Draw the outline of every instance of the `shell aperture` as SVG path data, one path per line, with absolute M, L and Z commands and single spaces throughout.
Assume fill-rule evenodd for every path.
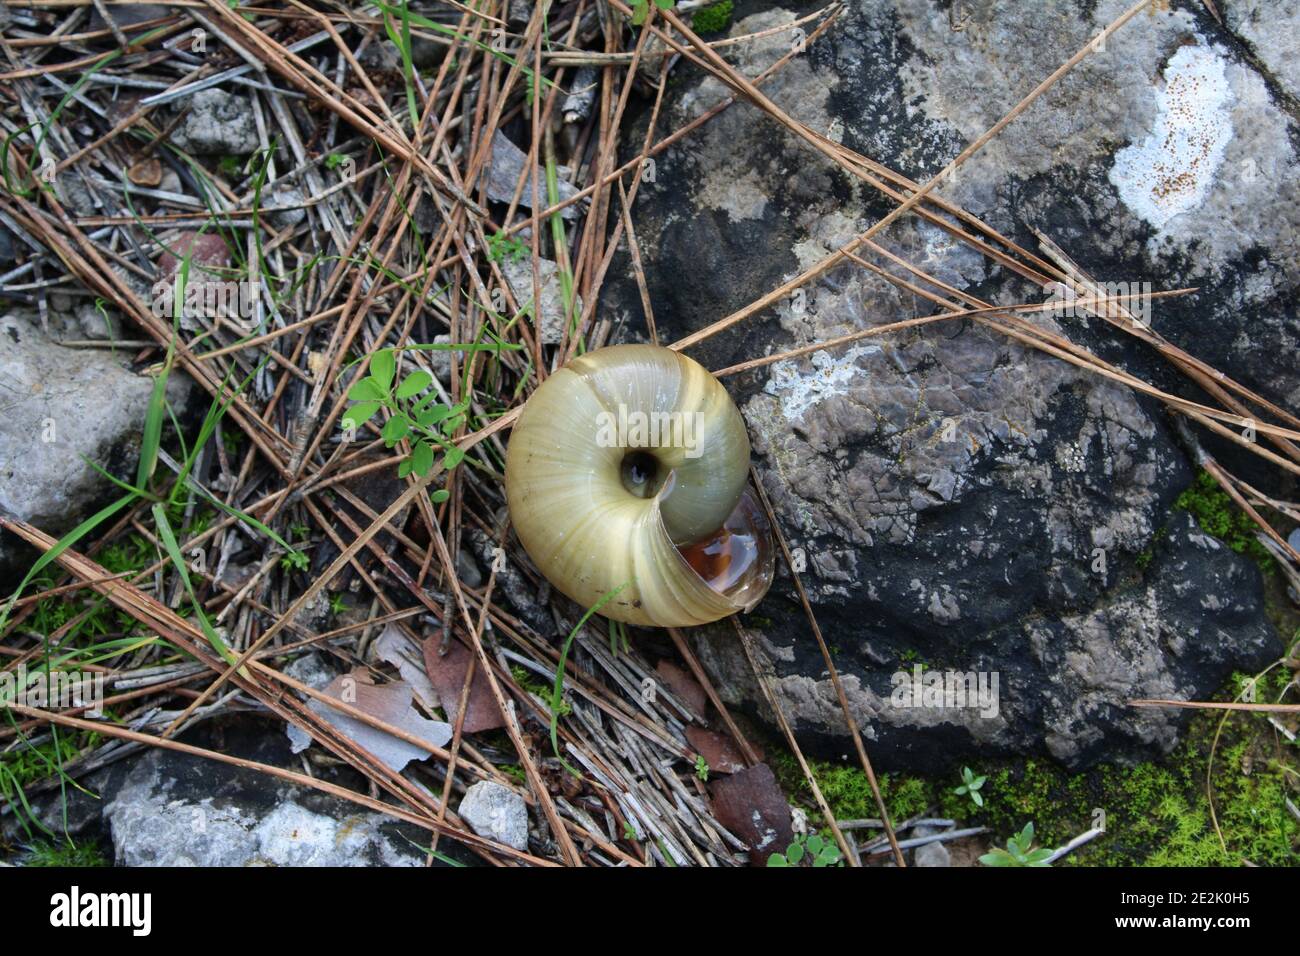
M 552 374 L 529 399 L 514 426 L 507 449 L 505 481 L 511 520 L 528 555 L 552 584 L 583 607 L 591 607 L 622 584 L 622 590 L 599 609 L 604 616 L 640 626 L 687 626 L 710 622 L 754 606 L 766 592 L 774 571 L 770 528 L 746 488 L 750 447 L 742 416 L 724 388 L 698 363 L 669 349 L 648 345 L 617 345 L 590 352 Z

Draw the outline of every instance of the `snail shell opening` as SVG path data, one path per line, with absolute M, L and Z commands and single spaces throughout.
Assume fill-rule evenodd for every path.
M 747 486 L 750 449 L 743 418 L 725 389 L 698 363 L 669 349 L 648 345 L 617 345 L 587 353 L 551 375 L 529 398 L 512 430 L 507 449 L 505 483 L 511 519 L 525 550 L 552 585 L 588 609 L 622 586 L 598 611 L 607 617 L 640 626 L 687 626 L 711 622 L 756 605 L 771 584 L 774 568 L 771 529 Z

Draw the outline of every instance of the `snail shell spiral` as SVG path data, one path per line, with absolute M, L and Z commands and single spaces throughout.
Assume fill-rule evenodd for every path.
M 687 626 L 711 622 L 756 605 L 771 584 L 773 565 L 770 528 L 746 488 L 750 448 L 743 418 L 725 389 L 698 363 L 669 349 L 648 345 L 617 345 L 590 352 L 552 374 L 529 399 L 514 426 L 507 449 L 505 483 L 511 520 L 526 551 L 551 584 L 582 606 L 593 607 L 613 590 L 623 587 L 598 610 L 607 617 L 641 626 Z

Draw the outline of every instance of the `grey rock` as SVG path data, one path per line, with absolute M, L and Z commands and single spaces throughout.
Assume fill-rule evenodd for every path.
M 1158 404 L 968 322 L 925 326 L 770 366 L 727 380 L 749 424 L 757 468 L 785 531 L 806 558 L 805 584 L 837 657 L 855 719 L 882 765 L 932 769 L 973 753 L 1050 754 L 1072 766 L 1160 754 L 1173 747 L 1186 716 L 1126 707 L 1132 696 L 1206 697 L 1235 670 L 1262 665 L 1277 648 L 1255 567 L 1202 533 L 1172 502 L 1194 475 Z M 1299 261 L 1292 255 L 1300 214 L 1294 109 L 1281 85 L 1197 8 L 1156 9 L 1119 32 L 938 190 L 1029 250 L 1042 228 L 1097 280 L 1202 287 L 1196 298 L 1156 301 L 1149 319 L 1158 332 L 1287 407 L 1300 400 Z M 762 87 L 797 120 L 920 182 L 932 176 L 1125 7 L 1123 2 L 971 2 L 965 30 L 953 31 L 948 5 L 921 0 L 863 0 Z M 746 305 L 859 234 L 891 208 L 873 191 L 740 102 L 659 156 L 655 179 L 637 193 L 637 229 L 661 337 L 669 341 Z M 690 353 L 712 369 L 938 309 L 859 266 L 846 266 Z M 785 574 L 761 607 L 763 650 L 784 710 L 810 745 L 838 755 L 846 742 L 843 713 Z M 913 216 L 882 233 L 880 244 L 951 285 L 996 303 L 1044 299 L 1044 292 Z M 905 679 L 915 658 L 936 670 L 999 676 L 998 712 L 894 705 L 895 674 Z M 1149 351 L 1094 319 L 1043 315 L 1033 318 L 1168 390 L 1191 390 Z M 772 719 L 733 637 L 703 633 L 697 642 L 727 701 Z M 676 129 L 730 93 L 718 80 L 686 69 L 665 98 L 661 128 Z M 752 77 L 789 50 L 789 35 L 779 34 L 727 51 L 739 70 Z M 639 296 L 625 258 L 603 309 L 641 323 Z M 778 7 L 746 17 L 732 28 L 737 37 L 791 21 L 796 14 Z M 1298 16 L 1289 6 L 1269 8 L 1279 30 Z M 624 152 L 640 149 L 644 127 L 630 130 Z M 1225 461 L 1240 463 L 1229 448 L 1211 445 Z
M 532 208 L 532 171 L 525 173 L 528 165 L 528 155 L 498 129 L 493 136 L 491 160 L 487 176 L 486 189 L 489 199 L 498 202 L 509 203 L 513 198 L 521 175 L 525 177 L 519 201 L 522 206 Z M 578 191 L 567 179 L 569 172 L 568 167 L 560 166 L 557 170 L 557 196 L 561 201 L 569 198 Z M 544 206 L 548 205 L 547 196 L 546 173 L 539 165 L 536 169 L 540 203 Z M 568 206 L 560 213 L 563 218 L 571 219 L 577 214 L 573 206 Z
M 278 183 L 271 191 L 266 204 L 267 219 L 278 229 L 292 228 L 306 220 L 308 215 L 307 209 L 302 205 L 306 198 L 304 191 L 299 187 L 290 183 Z
M 944 843 L 936 841 L 917 847 L 913 852 L 913 865 L 919 867 L 946 867 L 951 866 L 951 856 Z M 942 832 L 939 828 L 933 828 L 925 826 L 917 826 L 909 836 L 917 837 L 930 836 Z
M 116 340 L 122 337 L 121 315 L 116 310 L 106 306 L 102 312 L 92 303 L 84 302 L 74 307 L 74 314 L 81 332 L 88 340 Z
M 103 803 L 99 796 L 110 788 L 115 789 L 125 777 L 127 758 L 120 763 L 87 774 L 78 780 L 80 787 L 68 787 L 62 793 L 58 788 L 42 793 L 29 790 L 26 796 L 31 810 L 30 816 L 51 833 L 68 836 L 84 843 L 96 842 L 101 835 Z M 32 825 L 25 808 L 7 805 L 0 809 L 0 841 L 12 847 L 23 845 L 38 831 Z
M 316 690 L 322 690 L 338 676 L 338 671 L 328 656 L 318 651 L 312 651 L 298 657 L 285 666 L 284 673 L 289 677 Z
M 153 750 L 134 763 L 121 786 L 106 799 L 103 814 L 118 865 L 135 866 L 423 866 L 416 833 L 381 815 L 359 809 L 356 805 L 268 778 L 264 775 L 173 752 Z
M 411 52 L 413 65 L 420 70 L 430 70 L 438 68 L 446 57 L 450 45 L 446 43 L 420 36 L 412 37 Z
M 451 351 L 446 349 L 434 349 L 426 353 L 433 373 L 444 386 L 449 388 L 452 368 L 452 362 Z M 434 344 L 451 344 L 451 335 L 443 333 L 434 336 Z
M 74 526 L 113 491 L 113 486 L 82 460 L 83 456 L 118 476 L 133 472 L 154 379 L 130 371 L 109 350 L 64 348 L 48 340 L 33 313 L 15 311 L 0 317 L 0 462 L 0 507 L 51 534 L 60 535 Z M 18 553 L 13 539 L 0 535 L 0 575 L 17 572 Z M 192 389 L 182 373 L 169 378 L 169 397 L 177 408 L 183 408 Z
M 200 91 L 187 100 L 188 113 L 171 135 L 171 141 L 179 148 L 194 155 L 205 156 L 244 155 L 254 151 L 260 146 L 251 106 L 247 97 L 229 93 L 217 87 Z
M 361 51 L 357 56 L 358 62 L 364 67 L 371 71 L 402 70 L 402 58 L 397 46 L 387 38 L 379 39 L 377 34 Z
M 528 826 L 527 807 L 524 799 L 510 789 L 491 781 L 479 781 L 469 787 L 458 809 L 458 814 L 479 835 L 493 839 L 522 851 L 528 848 Z
M 1229 28 L 1236 36 L 1258 59 L 1264 76 L 1273 81 L 1291 98 L 1300 98 L 1300 11 L 1300 4 L 1295 0 L 1234 0 L 1222 6 L 1221 11 Z
M 553 260 L 541 259 L 538 263 L 537 276 L 540 292 L 541 337 L 544 345 L 558 345 L 563 337 L 566 324 L 565 300 L 558 266 Z M 532 260 L 526 257 L 516 260 L 508 256 L 500 262 L 502 272 L 519 307 L 527 309 L 530 316 L 537 311 L 530 308 L 534 295 Z M 582 298 L 575 293 L 571 316 L 580 315 L 583 307 Z

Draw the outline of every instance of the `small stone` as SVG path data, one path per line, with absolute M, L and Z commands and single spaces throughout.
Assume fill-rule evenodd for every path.
M 951 855 L 943 842 L 934 842 L 915 848 L 913 855 L 913 865 L 919 867 L 946 867 L 951 866 Z M 939 832 L 939 829 L 922 826 L 917 826 L 912 834 L 917 837 L 931 836 Z
M 266 203 L 265 213 L 270 223 L 278 229 L 293 228 L 305 221 L 308 214 L 303 204 L 306 198 L 303 191 L 299 187 L 286 183 L 279 183 L 271 190 L 271 194 Z
M 75 315 L 86 338 L 92 340 L 102 340 L 117 339 L 121 337 L 121 318 L 118 312 L 104 307 L 102 311 L 92 303 L 83 303 L 75 307 Z
M 259 142 L 250 104 L 247 98 L 214 88 L 200 91 L 188 100 L 189 111 L 171 136 L 172 143 L 184 151 L 202 156 L 245 155 L 257 150 Z
M 565 301 L 557 264 L 551 260 L 541 259 L 538 263 L 538 281 L 540 288 L 541 339 L 544 345 L 558 345 L 563 337 L 566 321 Z M 526 310 L 529 322 L 536 322 L 532 317 L 536 310 L 527 307 L 532 303 L 534 289 L 531 259 L 525 258 L 515 261 L 508 257 L 501 262 L 502 271 L 517 303 Z M 582 299 L 575 294 L 570 319 L 581 315 L 583 307 Z
M 316 690 L 321 690 L 332 682 L 337 676 L 337 670 L 323 653 L 313 651 L 296 658 L 284 668 L 284 673 L 289 677 Z
M 429 360 L 433 373 L 445 387 L 449 387 L 452 367 L 451 351 L 447 349 L 433 349 L 428 352 Z M 439 334 L 434 336 L 434 344 L 450 344 L 452 338 L 447 334 Z
M 113 487 L 86 462 L 93 462 L 120 475 L 133 471 L 154 379 L 128 370 L 109 350 L 65 348 L 47 339 L 34 313 L 17 309 L 0 317 L 0 395 L 9 408 L 0 419 L 0 507 L 57 537 L 89 515 Z M 16 567 L 20 555 L 30 562 L 30 555 L 7 536 L 0 540 L 0 579 Z M 169 377 L 168 394 L 175 408 L 184 406 L 191 391 L 189 380 L 178 374 Z
M 528 820 L 526 803 L 520 796 L 510 789 L 491 781 L 481 781 L 470 786 L 460 804 L 458 813 L 478 835 L 493 839 L 522 851 L 528 848 Z

